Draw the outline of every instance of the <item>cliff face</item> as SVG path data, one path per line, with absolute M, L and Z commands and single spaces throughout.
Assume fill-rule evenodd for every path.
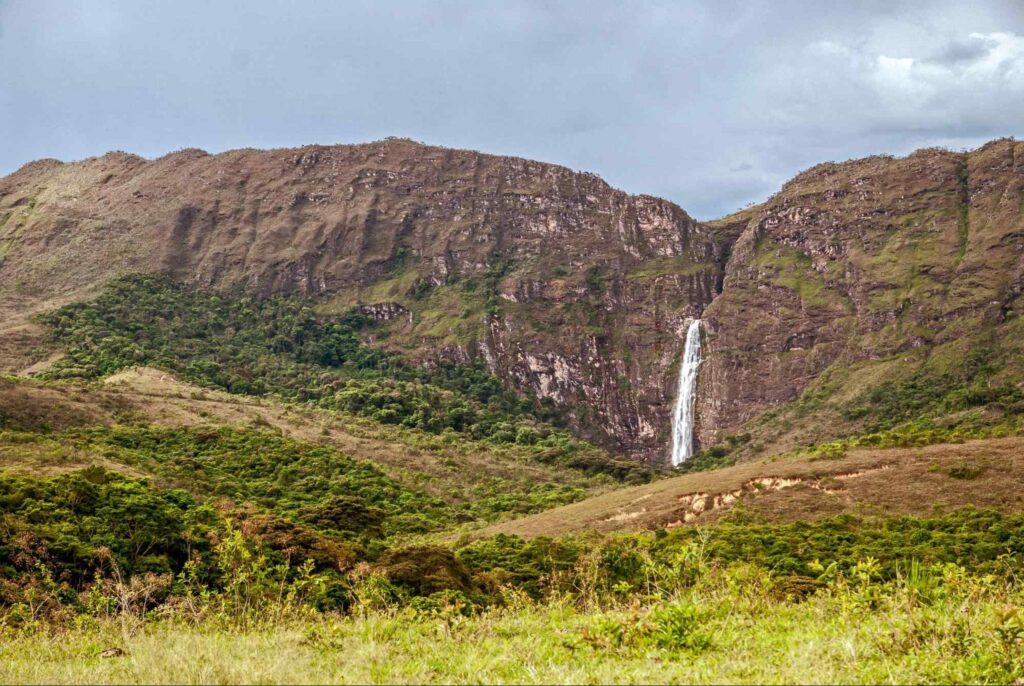
M 223 291 L 290 292 L 317 298 L 326 312 L 358 308 L 381 321 L 373 342 L 429 363 L 442 358 L 479 359 L 507 382 L 563 406 L 579 433 L 642 459 L 665 461 L 678 365 L 689 318 L 704 319 L 704 360 L 698 385 L 697 440 L 705 446 L 741 430 L 768 410 L 791 403 L 827 372 L 871 361 L 924 359 L 934 350 L 984 329 L 1002 337 L 1020 309 L 1024 280 L 1024 144 L 1002 139 L 969 154 L 927 149 L 901 159 L 882 157 L 818 166 L 794 178 L 770 201 L 719 221 L 701 225 L 669 201 L 617 192 L 595 176 L 536 162 L 390 140 L 366 145 L 222 153 L 183 151 L 152 161 L 119 152 L 73 164 L 39 161 L 0 181 L 0 359 L 6 369 L 23 370 L 34 338 L 26 315 L 94 294 L 113 276 L 133 272 L 163 273 L 200 287 Z
M 200 151 L 183 151 L 152 161 L 119 152 L 73 164 L 41 160 L 0 181 L 0 310 L 8 319 L 90 295 L 115 275 L 133 272 L 163 273 L 206 289 L 296 292 L 321 299 L 328 310 L 358 307 L 385 321 L 378 343 L 405 351 L 426 362 L 439 357 L 481 358 L 498 376 L 566 407 L 581 432 L 639 456 L 660 459 L 666 442 L 675 364 L 688 317 L 697 316 L 714 297 L 722 250 L 712 234 L 672 203 L 652 197 L 625 195 L 594 176 L 536 162 L 389 140 L 375 144 L 264 151 L 242 150 L 212 156 Z
M 983 330 L 996 331 L 1019 309 L 1024 279 L 1024 144 L 1001 139 L 968 154 L 926 149 L 902 159 L 875 157 L 842 164 L 822 164 L 794 178 L 772 199 L 738 219 L 747 224 L 733 248 L 724 279 L 724 292 L 705 312 L 707 351 L 699 398 L 700 436 L 705 445 L 716 441 L 725 429 L 739 427 L 765 410 L 795 400 L 827 368 L 915 353 L 904 361 L 916 363 L 936 348 Z

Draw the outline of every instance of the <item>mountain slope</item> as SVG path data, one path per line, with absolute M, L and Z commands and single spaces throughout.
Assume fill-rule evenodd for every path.
M 797 176 L 765 204 L 719 224 L 747 223 L 731 251 L 722 294 L 705 310 L 706 363 L 702 371 L 698 409 L 700 439 L 706 446 L 717 442 L 728 429 L 758 432 L 755 420 L 767 410 L 778 410 L 803 397 L 801 411 L 785 414 L 793 429 L 779 427 L 760 438 L 781 448 L 815 442 L 839 434 L 883 428 L 891 421 L 985 407 L 989 396 L 1011 397 L 1024 378 L 1024 362 L 1019 343 L 1021 295 L 1024 284 L 1024 143 L 1001 139 L 967 154 L 935 149 L 919 151 L 905 158 L 876 157 L 840 164 L 822 164 Z M 915 411 L 903 413 L 870 396 L 872 389 L 906 382 L 917 389 L 900 400 Z M 851 407 L 868 406 L 866 421 L 851 421 Z M 973 387 L 964 397 L 937 407 L 950 393 Z
M 688 474 L 639 486 L 622 488 L 536 514 L 483 528 L 473 535 L 513 534 L 527 536 L 554 536 L 586 531 L 646 530 L 660 527 L 707 526 L 728 518 L 761 522 L 807 521 L 845 514 L 890 517 L 906 515 L 926 516 L 967 507 L 998 510 L 1009 513 L 1024 511 L 1024 496 L 1018 486 L 1024 476 L 1023 439 L 1017 437 L 974 441 L 955 445 L 934 445 L 916 449 L 859 450 L 839 459 L 817 460 L 804 455 L 750 462 L 713 471 Z
M 36 161 L 0 182 L 0 364 L 9 371 L 41 370 L 68 342 L 47 339 L 32 315 L 100 294 L 114 277 L 130 272 L 156 274 L 231 297 L 285 293 L 312 298 L 325 316 L 357 313 L 378 323 L 362 333 L 367 344 L 423 365 L 476 360 L 514 390 L 559 406 L 575 433 L 635 458 L 664 463 L 679 358 L 689 318 L 704 319 L 704 360 L 698 384 L 697 441 L 740 460 L 914 421 L 934 426 L 999 422 L 1024 411 L 1024 369 L 1018 301 L 1024 288 L 1024 174 L 1021 143 L 1000 139 L 969 153 L 925 149 L 904 158 L 880 157 L 820 165 L 797 176 L 766 203 L 703 225 L 667 201 L 617 192 L 595 176 L 541 163 L 389 140 L 370 144 L 263 151 L 241 150 L 214 155 L 187 149 L 150 162 L 121 152 L 72 164 Z
M 371 144 L 264 151 L 240 150 L 213 156 L 190 149 L 151 161 L 119 152 L 73 164 L 45 161 L 30 164 L 0 182 L 0 310 L 5 321 L 94 295 L 112 277 L 131 272 L 158 273 L 202 287 L 265 294 L 288 292 L 316 296 L 333 312 L 356 306 L 388 322 L 380 341 L 425 360 L 482 358 L 497 375 L 516 386 L 565 405 L 582 433 L 638 455 L 660 455 L 671 394 L 678 331 L 712 299 L 719 276 L 720 247 L 712 235 L 671 202 L 616 192 L 597 177 L 546 164 L 390 140 Z M 25 332 L 11 331 L 2 344 L 13 351 L 3 363 L 23 365 L 25 356 L 14 354 Z
M 193 435 L 201 446 L 203 436 L 225 431 L 245 438 L 250 444 L 224 448 L 220 460 L 235 455 L 245 458 L 272 450 L 274 442 L 286 440 L 301 448 L 334 450 L 339 458 L 375 469 L 411 493 L 421 493 L 456 510 L 457 522 L 485 521 L 548 508 L 612 487 L 614 479 L 550 461 L 544 451 L 528 446 L 494 444 L 385 425 L 344 413 L 201 388 L 182 381 L 164 371 L 147 368 L 129 368 L 104 380 L 101 384 L 49 383 L 0 376 L 0 473 L 42 475 L 62 474 L 98 466 L 134 477 L 151 476 L 159 486 L 195 490 L 205 483 L 196 476 L 203 467 L 202 455 L 191 453 L 187 459 L 196 463 L 183 473 L 170 451 L 180 448 L 170 439 Z M 260 473 L 238 476 L 238 483 L 296 469 L 289 452 L 278 465 L 264 466 Z M 302 465 L 302 475 L 337 489 L 336 479 L 320 466 Z M 287 500 L 303 489 L 292 483 L 278 490 L 276 497 Z M 145 459 L 126 461 L 125 447 L 142 448 Z M 429 515 L 433 527 L 454 524 L 449 512 L 447 521 L 434 512 Z

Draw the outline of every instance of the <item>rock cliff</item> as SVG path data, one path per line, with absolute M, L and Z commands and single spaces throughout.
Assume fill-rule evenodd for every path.
M 797 176 L 766 203 L 720 224 L 722 228 L 744 224 L 724 274 L 723 293 L 705 312 L 707 356 L 699 398 L 700 437 L 712 444 L 725 428 L 742 426 L 763 411 L 794 401 L 824 371 L 868 361 L 892 360 L 913 368 L 942 346 L 988 331 L 1000 339 L 1002 328 L 1020 310 L 1024 273 L 1024 143 L 1000 139 L 967 154 L 928 148 L 904 158 L 873 157 L 841 164 L 821 164 Z M 891 366 L 884 375 L 902 374 Z
M 300 294 L 316 299 L 325 312 L 360 311 L 380 321 L 372 341 L 428 364 L 443 358 L 481 360 L 505 382 L 562 406 L 579 433 L 644 460 L 667 459 L 671 405 L 688 320 L 703 317 L 705 350 L 698 391 L 698 441 L 707 446 L 794 401 L 832 372 L 875 361 L 920 362 L 936 349 L 984 330 L 1005 338 L 1021 307 L 1024 265 L 1024 144 L 1002 139 L 969 153 L 925 149 L 905 158 L 880 157 L 819 165 L 795 177 L 767 202 L 716 222 L 698 223 L 670 201 L 619 192 L 594 175 L 528 160 L 439 148 L 393 139 L 370 144 L 262 151 L 238 150 L 216 155 L 186 149 L 152 161 L 121 152 L 70 164 L 47 160 L 31 163 L 0 183 L 0 366 L 22 372 L 38 339 L 28 320 L 32 313 L 93 295 L 114 276 L 134 272 L 161 273 L 208 290 Z
M 710 231 L 669 201 L 617 192 L 596 176 L 538 162 L 389 140 L 371 144 L 263 151 L 241 150 L 215 155 L 188 149 L 151 161 L 121 152 L 70 164 L 47 160 L 30 164 L 0 182 L 0 306 L 9 317 L 88 296 L 115 275 L 133 272 L 160 272 L 207 289 L 303 293 L 338 311 L 356 307 L 387 323 L 377 343 L 406 351 L 426 363 L 439 357 L 482 358 L 499 377 L 566 407 L 580 431 L 613 447 L 657 460 L 662 457 L 676 361 L 687 319 L 698 315 L 713 298 L 720 278 L 722 248 Z

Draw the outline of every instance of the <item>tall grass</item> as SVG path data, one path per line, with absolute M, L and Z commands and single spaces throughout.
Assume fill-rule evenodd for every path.
M 10 611 L 0 623 L 0 682 L 219 683 L 643 683 L 652 682 L 739 683 L 888 683 L 931 682 L 1012 683 L 1024 675 L 1024 588 L 1010 569 L 999 575 L 973 572 L 956 564 L 907 564 L 891 576 L 871 557 L 844 568 L 834 564 L 813 564 L 815 576 L 788 577 L 751 564 L 723 564 L 708 557 L 706 543 L 698 539 L 681 548 L 668 563 L 643 558 L 634 582 L 609 584 L 611 562 L 599 549 L 583 558 L 538 598 L 508 583 L 494 590 L 501 602 L 479 607 L 456 591 L 415 598 L 396 596 L 382 575 L 367 567 L 356 581 L 355 602 L 346 615 L 318 612 L 302 601 L 316 580 L 308 573 L 290 583 L 265 584 L 258 560 L 247 558 L 230 569 L 224 592 L 185 594 L 177 603 L 146 604 L 146 588 L 116 579 L 94 590 L 94 599 L 74 612 L 12 622 Z M 237 556 L 245 547 L 227 544 Z
M 5 632 L 0 643 L 0 682 L 247 683 L 639 683 L 650 682 L 741 683 L 888 683 L 933 682 L 1012 683 L 1024 673 L 1022 590 L 1016 582 L 971 574 L 954 565 L 931 568 L 916 566 L 894 581 L 874 581 L 870 560 L 845 573 L 833 575 L 816 593 L 786 595 L 771 575 L 756 567 L 707 568 L 693 586 L 664 595 L 635 592 L 597 599 L 566 595 L 535 602 L 514 593 L 503 607 L 470 613 L 456 603 L 427 609 L 392 606 L 340 616 L 267 613 L 261 621 L 238 622 L 215 614 L 195 624 L 183 613 L 125 623 L 114 617 L 83 617 L 63 627 L 42 624 Z M 124 655 L 101 657 L 109 648 L 120 648 Z

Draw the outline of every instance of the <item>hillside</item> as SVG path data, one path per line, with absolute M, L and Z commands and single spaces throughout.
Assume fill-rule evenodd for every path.
M 208 681 L 455 682 L 602 681 L 772 681 L 1013 681 L 1023 665 L 1019 577 L 1024 556 L 1021 437 L 917 448 L 787 456 L 624 488 L 611 477 L 551 461 L 542 449 L 394 426 L 313 405 L 201 388 L 156 368 L 132 367 L 96 381 L 0 379 L 0 681 Z
M 1024 671 L 1024 494 L 1024 359 L 1019 328 L 1022 192 L 1017 143 L 999 140 L 969 154 L 935 150 L 814 167 L 766 202 L 713 222 L 697 223 L 671 202 L 617 192 L 592 175 L 534 162 L 388 140 L 375 144 L 207 154 L 192 149 L 150 161 L 119 152 L 77 163 L 37 162 L 0 181 L 0 369 L 0 456 L 0 681 L 355 681 L 422 682 L 798 681 L 1015 682 Z M 698 453 L 674 473 L 664 468 L 684 330 L 702 319 L 696 403 Z
M 263 151 L 242 150 L 213 155 L 190 149 L 149 161 L 121 152 L 70 164 L 51 161 L 32 162 L 0 183 L 0 366 L 11 372 L 43 370 L 63 347 L 32 317 L 60 305 L 96 298 L 117 275 L 153 274 L 232 297 L 307 297 L 324 316 L 358 312 L 378 323 L 361 334 L 369 344 L 423 365 L 451 362 L 480 364 L 510 389 L 556 407 L 574 433 L 621 455 L 664 464 L 683 334 L 691 317 L 703 318 L 704 360 L 698 388 L 696 441 L 741 460 L 923 419 L 933 426 L 1000 422 L 1020 409 L 1021 351 L 1016 348 L 1021 278 L 1022 182 L 1020 143 L 1001 139 L 968 154 L 926 149 L 904 158 L 878 157 L 818 166 L 797 176 L 767 202 L 716 222 L 697 223 L 671 202 L 618 192 L 593 175 L 535 162 L 389 140 L 370 144 Z M 892 413 L 883 396 L 908 409 Z
M 0 182 L 0 319 L 6 322 L 0 341 L 9 372 L 27 367 L 26 344 L 38 343 L 23 326 L 24 316 L 97 295 L 111 278 L 128 273 L 157 273 L 198 286 L 229 293 L 286 294 L 316 297 L 326 312 L 343 312 L 356 306 L 385 322 L 377 341 L 422 360 L 481 360 L 505 382 L 563 405 L 580 432 L 615 448 L 653 457 L 660 452 L 675 363 L 677 333 L 713 298 L 721 250 L 709 232 L 671 202 L 617 192 L 595 176 L 536 162 L 390 140 L 371 144 L 264 151 L 242 150 L 213 155 L 187 149 L 150 162 L 121 152 L 72 164 L 36 161 Z
M 556 536 L 587 531 L 607 532 L 712 525 L 723 520 L 766 522 L 810 521 L 844 514 L 874 517 L 926 516 L 968 507 L 1013 513 L 1024 511 L 1024 496 L 1018 487 L 1024 477 L 1024 438 L 981 439 L 957 445 L 941 444 L 911 449 L 857 450 L 838 458 L 822 458 L 800 454 L 679 476 L 644 485 L 620 489 L 520 519 L 480 529 L 479 535 L 510 534 L 526 536 Z
M 875 157 L 838 164 L 821 164 L 795 177 L 763 205 L 717 223 L 735 235 L 737 225 L 746 225 L 731 251 L 721 295 L 704 312 L 707 363 L 702 370 L 697 413 L 701 440 L 709 446 L 731 433 L 750 436 L 739 457 L 811 444 L 848 434 L 887 429 L 905 422 L 926 418 L 934 424 L 996 421 L 1005 413 L 1019 413 L 1023 373 L 1019 315 L 1024 270 L 1024 143 L 1000 139 L 966 154 L 937 149 L 921 150 L 905 158 Z
M 209 497 L 204 481 L 166 471 L 164 451 L 175 450 L 178 441 L 228 430 L 249 441 L 220 451 L 227 457 L 240 449 L 247 452 L 265 445 L 271 452 L 282 438 L 299 450 L 326 448 L 342 461 L 353 460 L 378 472 L 402 487 L 453 509 L 447 513 L 434 512 L 428 530 L 544 509 L 612 486 L 617 480 L 606 475 L 556 462 L 550 449 L 435 436 L 419 430 L 391 427 L 349 414 L 203 389 L 178 380 L 168 372 L 146 368 L 131 368 L 106 378 L 101 384 L 44 384 L 10 377 L 0 379 L 0 463 L 5 474 L 54 476 L 99 467 L 137 478 L 151 478 L 159 488 L 179 487 Z M 115 446 L 134 445 L 134 437 L 155 437 L 142 456 L 118 451 Z M 273 475 L 279 467 L 267 465 L 243 478 L 258 480 Z M 310 471 L 334 491 L 339 489 L 321 469 L 309 464 Z M 288 497 L 297 486 L 292 485 L 279 494 Z M 241 506 L 247 498 L 231 496 Z M 351 484 L 338 491 L 347 495 Z
M 183 491 L 200 508 L 222 502 L 228 511 L 273 516 L 337 541 L 357 542 L 367 562 L 401 541 L 511 533 L 553 535 L 700 525 L 747 516 L 766 523 L 853 516 L 917 515 L 966 506 L 1016 513 L 1017 437 L 1024 432 L 1024 352 L 1019 347 L 1024 191 L 1016 141 L 1000 139 L 968 154 L 938 150 L 820 165 L 797 176 L 765 203 L 703 225 L 667 201 L 617 192 L 595 176 L 535 162 L 389 140 L 365 145 L 221 153 L 186 150 L 151 161 L 119 152 L 75 163 L 37 161 L 0 181 L 0 362 L 16 374 L 0 383 L 0 426 L 5 470 L 29 479 L 56 479 L 100 469 L 163 491 Z M 702 450 L 673 478 L 644 464 L 663 465 L 684 327 L 701 317 L 703 358 L 697 381 L 696 442 Z

